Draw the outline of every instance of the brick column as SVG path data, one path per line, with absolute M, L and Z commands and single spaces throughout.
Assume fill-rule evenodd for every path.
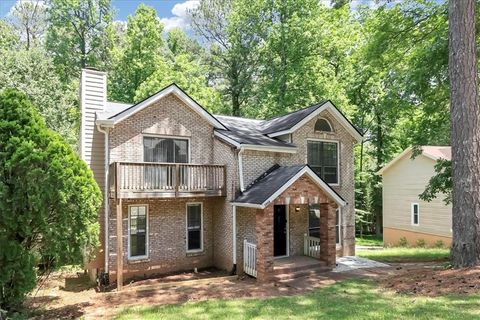
M 336 208 L 336 204 L 333 202 L 326 203 L 321 203 L 320 206 L 320 260 L 326 262 L 327 266 L 332 268 L 335 267 L 336 261 L 336 247 L 335 228 Z
M 271 204 L 264 209 L 258 209 L 256 213 L 256 226 L 257 258 L 256 262 L 257 272 L 257 280 L 262 282 L 269 281 L 273 274 L 273 204 Z

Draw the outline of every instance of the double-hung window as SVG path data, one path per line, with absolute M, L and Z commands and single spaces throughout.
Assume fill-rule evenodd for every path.
M 202 203 L 187 203 L 186 221 L 186 232 L 187 252 L 203 251 L 203 220 Z
M 307 161 L 310 166 L 325 182 L 335 184 L 339 184 L 338 177 L 339 177 L 338 170 L 338 142 L 332 142 L 308 140 L 307 145 Z
M 419 225 L 419 204 L 417 203 L 412 203 L 411 208 L 411 221 L 412 225 Z
M 129 207 L 129 219 L 128 223 L 129 227 L 129 237 L 128 241 L 129 245 L 129 258 L 144 258 L 148 256 L 148 214 L 146 205 L 133 205 Z

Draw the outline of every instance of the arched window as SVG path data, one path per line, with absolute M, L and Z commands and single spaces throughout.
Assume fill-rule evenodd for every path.
M 320 118 L 316 121 L 315 126 L 315 131 L 332 132 L 333 130 L 331 125 L 328 120 L 327 120 L 323 118 Z

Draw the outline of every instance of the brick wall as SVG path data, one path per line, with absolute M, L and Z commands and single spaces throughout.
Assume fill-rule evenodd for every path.
M 298 150 L 295 154 L 278 153 L 254 151 L 246 151 L 243 155 L 243 166 L 245 187 L 274 164 L 287 165 L 303 164 L 307 162 L 307 139 L 313 139 L 330 140 L 339 142 L 340 166 L 340 182 L 338 186 L 332 186 L 345 200 L 347 204 L 342 210 L 341 232 L 342 234 L 342 246 L 338 250 L 338 255 L 354 255 L 355 243 L 354 184 L 354 148 L 356 141 L 350 134 L 328 111 L 324 111 L 317 117 L 311 120 L 295 131 L 292 135 L 292 143 L 296 145 Z M 319 117 L 327 118 L 333 127 L 333 133 L 321 133 L 314 130 L 315 123 Z
M 289 252 L 290 256 L 303 255 L 304 247 L 304 236 L 308 231 L 308 213 L 309 205 L 305 204 L 301 205 L 289 205 L 288 216 L 289 214 Z
M 143 161 L 143 135 L 155 135 L 178 136 L 190 139 L 190 151 L 191 163 L 198 164 L 209 164 L 213 163 L 213 127 L 202 117 L 185 104 L 174 95 L 171 94 L 129 117 L 115 126 L 111 131 L 109 138 L 110 148 L 110 163 L 118 161 L 133 162 Z
M 145 199 L 137 200 L 122 200 L 123 226 L 123 241 L 124 279 L 134 276 L 140 276 L 186 270 L 209 267 L 214 265 L 213 257 L 214 247 L 214 233 L 213 220 L 216 198 L 189 198 L 191 199 L 149 200 Z M 148 204 L 148 236 L 148 259 L 133 261 L 128 259 L 128 205 L 141 205 Z M 186 206 L 187 202 L 201 202 L 203 206 L 203 252 L 197 253 L 187 253 L 186 246 Z M 109 237 L 109 265 L 112 282 L 116 277 L 116 208 L 112 201 L 110 214 Z

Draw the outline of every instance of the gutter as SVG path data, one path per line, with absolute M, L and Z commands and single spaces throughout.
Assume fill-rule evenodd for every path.
M 105 135 L 104 150 L 104 166 L 105 166 L 104 170 L 105 174 L 104 181 L 104 247 L 105 253 L 104 269 L 105 273 L 108 273 L 109 266 L 108 262 L 109 254 L 109 236 L 108 227 L 109 217 L 108 188 L 109 166 L 109 128 L 102 129 L 100 125 L 97 125 L 97 129 Z
M 236 206 L 232 204 L 232 221 L 233 219 L 232 228 L 232 238 L 233 264 L 232 273 L 234 274 L 236 273 L 237 265 L 237 239 L 236 216 Z

